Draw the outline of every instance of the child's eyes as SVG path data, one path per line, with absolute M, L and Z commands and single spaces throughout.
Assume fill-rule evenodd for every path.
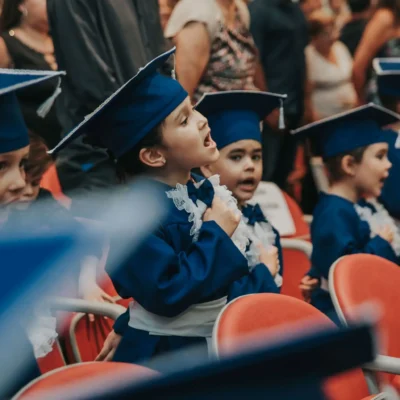
M 186 117 L 181 123 L 182 126 L 186 126 L 188 123 L 188 117 Z
M 260 161 L 261 160 L 261 156 L 260 155 L 256 155 L 252 157 L 253 161 Z
M 233 161 L 239 161 L 243 158 L 241 156 L 237 155 L 236 156 L 232 156 L 229 158 Z
M 386 154 L 378 154 L 377 157 L 380 161 L 381 160 L 385 158 L 386 158 Z
M 27 165 L 28 161 L 27 159 L 22 159 L 20 163 L 20 168 L 25 170 Z
M 5 168 L 6 170 L 7 164 L 6 162 L 0 162 L 0 171 L 3 171 Z

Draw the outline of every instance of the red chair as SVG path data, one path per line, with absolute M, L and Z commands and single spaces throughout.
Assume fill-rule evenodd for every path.
M 392 374 L 385 374 L 390 383 L 400 392 L 400 322 L 399 318 L 400 298 L 400 270 L 398 266 L 381 257 L 365 254 L 358 254 L 340 258 L 330 269 L 329 288 L 336 310 L 341 320 L 345 323 L 349 321 L 354 317 L 351 310 L 363 303 L 370 301 L 377 301 L 382 309 L 382 315 L 378 325 L 383 341 L 382 346 L 386 356 L 378 356 L 375 362 L 370 367 L 374 370 Z
M 292 239 L 281 239 L 284 269 L 283 274 L 283 284 L 281 290 L 281 294 L 287 295 L 302 300 L 303 298 L 299 285 L 301 280 L 307 273 L 310 269 L 311 265 L 310 259 L 312 251 L 312 244 L 304 240 Z
M 40 186 L 45 189 L 51 192 L 55 199 L 56 199 L 62 204 L 68 208 L 70 207 L 71 202 L 70 198 L 69 198 L 62 193 L 62 189 L 59 180 L 55 164 L 53 164 L 45 173 L 42 178 Z
M 296 233 L 288 238 L 293 238 L 307 240 L 310 238 L 310 230 L 309 225 L 306 221 L 305 215 L 294 199 L 292 199 L 289 195 L 284 192 L 282 192 L 290 212 L 293 219 L 296 230 Z
M 74 390 L 78 389 L 86 384 L 89 388 L 94 387 L 98 388 L 102 382 L 117 384 L 123 382 L 135 380 L 148 379 L 158 375 L 157 372 L 142 366 L 131 364 L 108 362 L 95 363 L 95 362 L 86 363 L 71 365 L 52 371 L 42 376 L 30 383 L 14 396 L 13 400 L 26 400 L 36 398 L 41 398 L 45 394 L 51 394 L 51 398 L 58 399 L 62 399 L 64 393 L 70 390 Z
M 264 338 L 269 336 L 273 338 L 279 335 L 277 327 L 281 335 L 283 330 L 292 331 L 295 323 L 305 322 L 309 325 L 311 321 L 320 325 L 334 328 L 335 326 L 331 320 L 319 311 L 307 303 L 288 296 L 272 294 L 258 294 L 240 297 L 228 304 L 221 312 L 214 327 L 213 336 L 213 347 L 219 357 L 237 351 L 251 334 L 261 333 Z M 352 371 L 330 379 L 325 383 L 324 389 L 328 399 L 335 400 L 345 400 L 372 399 L 376 397 L 370 395 L 364 375 L 360 369 Z
M 57 339 L 54 344 L 51 352 L 44 357 L 37 359 L 38 366 L 42 374 L 46 373 L 66 365 L 66 362 L 60 344 Z

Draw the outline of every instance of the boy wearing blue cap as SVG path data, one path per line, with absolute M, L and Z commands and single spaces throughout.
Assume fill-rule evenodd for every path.
M 309 275 L 320 279 L 322 285 L 311 294 L 311 303 L 338 323 L 328 289 L 328 278 L 331 265 L 342 256 L 359 253 L 375 254 L 391 261 L 397 263 L 400 255 L 400 234 L 394 223 L 381 204 L 366 202 L 364 198 L 379 198 L 385 181 L 389 175 L 391 164 L 387 157 L 388 145 L 382 127 L 399 120 L 400 116 L 379 106 L 370 104 L 306 126 L 292 132 L 313 139 L 314 153 L 323 157 L 330 180 L 330 193 L 321 193 L 318 203 L 314 211 L 311 232 L 313 247 L 312 260 L 312 268 Z
M 236 201 L 225 187 L 220 186 L 218 176 L 199 181 L 191 173 L 191 169 L 215 162 L 219 155 L 206 118 L 193 108 L 187 93 L 177 81 L 161 75 L 157 71 L 174 51 L 174 49 L 153 60 L 88 117 L 61 142 L 53 151 L 59 151 L 76 137 L 85 134 L 90 143 L 109 149 L 124 177 L 130 179 L 142 174 L 159 185 L 170 200 L 171 212 L 168 219 L 161 224 L 151 237 L 143 242 L 137 253 L 124 263 L 117 271 L 110 273 L 115 287 L 122 297 L 136 299 L 130 306 L 128 328 L 123 332 L 118 329 L 124 324 L 117 324 L 115 329 L 124 335 L 113 360 L 132 362 L 148 359 L 156 355 L 195 344 L 205 345 L 211 337 L 214 323 L 220 311 L 230 299 L 230 286 L 239 279 L 252 281 L 254 267 L 258 269 L 246 255 L 246 251 L 251 235 L 238 210 Z M 271 275 L 264 265 L 260 274 Z
M 386 130 L 386 140 L 389 145 L 389 149 L 388 156 L 393 165 L 391 172 L 384 186 L 379 200 L 385 207 L 391 216 L 400 221 L 400 189 L 399 185 L 400 177 L 400 142 L 399 137 L 400 125 L 397 123 Z M 379 98 L 383 106 L 396 113 L 400 112 L 400 58 L 386 58 L 382 59 L 374 59 L 373 64 L 377 77 L 377 85 Z
M 201 170 L 204 176 L 208 177 L 218 174 L 221 180 L 221 184 L 226 185 L 236 199 L 246 221 L 252 233 L 251 244 L 248 251 L 256 258 L 258 263 L 265 265 L 271 274 L 268 281 L 257 281 L 258 287 L 252 292 L 278 292 L 282 284 L 283 260 L 279 234 L 267 220 L 258 204 L 252 205 L 247 203 L 254 195 L 262 176 L 262 153 L 260 124 L 274 109 L 279 108 L 286 96 L 262 92 L 232 91 L 204 95 L 196 107 L 199 112 L 208 118 L 210 128 L 220 154 L 219 160 L 212 164 L 202 166 Z M 233 291 L 240 282 L 236 282 L 232 287 Z M 249 288 L 246 288 L 244 294 L 248 294 Z
M 19 200 L 25 187 L 25 165 L 28 159 L 29 153 L 29 141 L 28 132 L 18 102 L 15 91 L 57 76 L 63 74 L 63 72 L 34 71 L 0 70 L 0 117 L 1 121 L 0 128 L 0 231 L 5 228 L 5 223 L 8 219 L 9 211 L 10 207 Z M 27 356 L 27 368 L 16 380 L 11 390 L 12 393 L 36 377 L 40 374 L 31 346 L 27 339 L 24 347 L 29 354 Z M 7 274 L 3 276 L 6 278 Z

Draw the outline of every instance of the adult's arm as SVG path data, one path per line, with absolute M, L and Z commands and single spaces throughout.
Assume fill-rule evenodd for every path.
M 370 22 L 368 23 L 354 57 L 353 72 L 353 83 L 358 96 L 358 100 L 359 104 L 363 104 L 366 102 L 365 93 L 365 88 L 367 77 L 367 71 L 371 64 L 374 57 L 376 57 L 379 51 L 386 42 L 393 37 L 394 31 L 394 18 L 393 13 L 386 9 L 381 9 L 376 12 Z

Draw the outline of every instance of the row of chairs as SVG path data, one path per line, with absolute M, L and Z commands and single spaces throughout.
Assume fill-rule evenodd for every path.
M 378 327 L 382 341 L 379 349 L 385 353 L 379 355 L 374 362 L 366 366 L 363 371 L 359 369 L 328 379 L 323 386 L 327 399 L 334 400 L 345 400 L 390 399 L 390 392 L 393 387 L 400 393 L 400 334 L 400 324 L 397 317 L 397 310 L 400 305 L 400 272 L 397 266 L 379 257 L 361 254 L 344 257 L 336 262 L 331 271 L 330 286 L 336 309 L 344 324 L 348 324 L 357 317 L 359 319 L 360 307 L 367 302 L 376 301 L 380 307 Z M 287 334 L 296 331 L 305 324 L 309 327 L 319 326 L 336 328 L 329 318 L 313 307 L 305 302 L 289 296 L 270 294 L 255 294 L 241 297 L 228 304 L 221 312 L 215 324 L 213 335 L 213 346 L 218 357 L 224 357 L 253 343 L 252 335 L 261 333 L 265 341 Z M 117 373 L 121 378 L 129 375 L 132 379 L 155 376 L 156 372 L 137 366 L 114 363 L 84 363 L 59 369 L 45 375 L 29 385 L 17 395 L 16 399 L 26 399 L 44 389 L 59 389 L 62 385 L 73 382 L 77 383 L 89 378 L 105 376 L 109 373 Z M 301 369 L 301 365 L 287 367 Z M 354 282 L 362 282 L 362 285 L 355 285 Z M 354 309 L 359 309 L 356 316 Z

